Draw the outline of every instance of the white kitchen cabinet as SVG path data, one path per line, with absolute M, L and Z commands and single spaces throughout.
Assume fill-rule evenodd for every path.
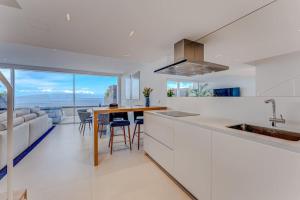
M 170 149 L 156 140 L 150 136 L 146 134 L 144 136 L 144 151 L 149 155 L 161 166 L 167 171 L 169 172 L 167 173 L 173 174 L 174 162 L 174 154 L 173 150 Z
M 163 117 L 153 115 L 145 113 L 144 119 L 145 123 L 144 122 L 145 131 L 148 135 L 154 138 L 159 141 L 163 144 L 171 149 L 175 148 L 174 147 L 174 124 L 173 120 L 168 119 Z
M 174 139 L 174 175 L 177 180 L 197 198 L 200 200 L 210 200 L 211 188 L 211 131 L 195 126 L 180 122 L 176 122 L 174 128 L 175 132 Z
M 212 200 L 296 200 L 300 199 L 300 159 L 299 154 L 282 149 L 229 135 L 220 133 L 213 133 L 212 144 Z

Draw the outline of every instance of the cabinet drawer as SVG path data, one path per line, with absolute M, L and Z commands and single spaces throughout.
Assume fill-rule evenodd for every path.
M 144 136 L 144 151 L 148 154 L 160 165 L 167 171 L 171 174 L 173 174 L 174 162 L 174 152 L 170 149 L 157 141 L 150 136 L 146 134 Z
M 149 114 L 145 113 L 144 119 L 145 121 L 144 125 L 145 129 L 145 132 L 150 136 L 154 138 L 167 146 L 172 149 L 174 148 L 174 133 L 173 122 L 170 120 L 162 117 L 156 116 Z

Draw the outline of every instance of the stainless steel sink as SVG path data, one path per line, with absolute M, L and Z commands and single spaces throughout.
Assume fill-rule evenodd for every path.
M 283 130 L 269 128 L 246 124 L 240 124 L 238 125 L 231 126 L 227 127 L 230 128 L 244 131 L 257 134 L 273 137 L 291 141 L 299 141 L 300 139 L 300 133 L 287 131 Z
M 156 112 L 163 115 L 165 115 L 175 117 L 183 117 L 192 116 L 196 116 L 200 114 L 192 113 L 177 111 L 165 111 L 163 112 Z

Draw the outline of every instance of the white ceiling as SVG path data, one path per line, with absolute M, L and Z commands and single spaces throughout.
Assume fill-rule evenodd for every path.
M 279 0 L 274 3 L 257 12 L 256 12 L 237 22 L 201 40 L 205 45 L 205 56 L 206 60 L 229 65 L 232 66 L 242 63 L 250 63 L 254 61 L 270 57 L 286 54 L 300 50 L 300 0 Z
M 118 71 L 127 71 L 132 65 L 127 62 L 142 63 L 151 62 L 167 55 L 171 55 L 173 50 L 173 43 L 183 38 L 194 40 L 272 1 L 273 0 L 228 0 L 224 1 L 216 0 L 105 0 L 43 0 L 18 0 L 22 9 L 0 6 L 0 42 L 9 42 L 47 48 L 108 57 L 124 60 L 124 68 Z M 215 54 L 226 53 L 227 45 L 235 35 L 230 36 L 230 32 L 226 32 L 224 37 L 219 34 L 205 39 L 210 53 L 206 54 L 209 59 L 213 59 Z M 241 46 L 235 46 L 236 43 L 228 47 L 238 49 L 236 57 L 242 57 L 240 52 Z M 71 13 L 71 22 L 66 21 L 66 13 Z M 132 30 L 136 31 L 133 37 L 128 36 Z M 229 36 L 230 40 L 226 42 L 221 40 Z M 243 37 L 237 36 L 238 42 L 242 41 Z M 281 13 L 275 17 L 280 20 Z M 243 34 L 252 34 L 248 32 L 239 32 Z M 216 42 L 220 40 L 220 46 Z

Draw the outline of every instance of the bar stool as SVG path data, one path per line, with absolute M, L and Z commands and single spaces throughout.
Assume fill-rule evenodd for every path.
M 112 154 L 113 146 L 113 142 L 114 136 L 118 136 L 114 134 L 116 133 L 115 132 L 114 128 L 118 127 L 122 127 L 123 131 L 124 141 L 126 145 L 126 133 L 125 128 L 127 125 L 128 129 L 128 133 L 130 148 L 131 151 L 132 149 L 131 145 L 130 128 L 130 122 L 128 119 L 128 113 L 126 112 L 122 112 L 120 113 L 110 113 L 109 117 L 110 125 L 110 139 L 109 144 L 110 150 L 110 154 Z
M 144 124 L 143 113 L 143 111 L 136 111 L 138 112 L 134 112 L 134 120 L 135 126 L 133 135 L 132 139 L 132 143 L 134 142 L 134 138 L 136 134 L 136 130 L 138 127 L 137 135 L 138 133 L 138 149 L 139 151 L 140 143 L 140 135 L 141 131 L 140 130 L 140 126 Z

